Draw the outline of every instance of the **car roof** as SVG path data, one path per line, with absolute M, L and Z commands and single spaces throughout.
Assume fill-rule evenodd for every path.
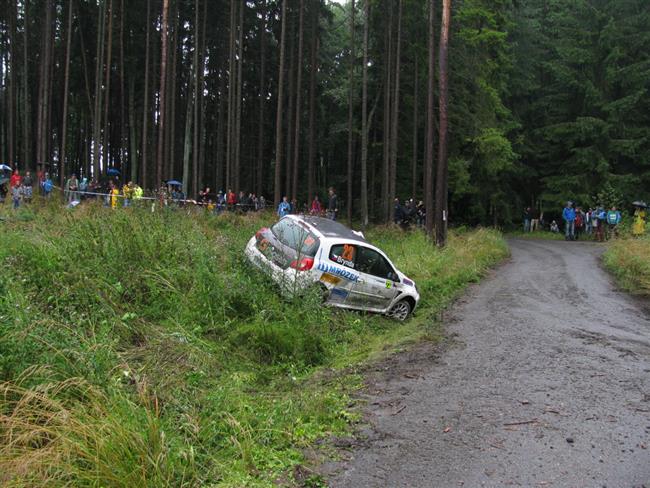
M 325 237 L 330 238 L 341 238 L 353 240 L 363 243 L 369 244 L 367 240 L 347 227 L 340 223 L 329 219 L 315 216 L 298 216 L 294 215 L 292 218 L 305 222 Z

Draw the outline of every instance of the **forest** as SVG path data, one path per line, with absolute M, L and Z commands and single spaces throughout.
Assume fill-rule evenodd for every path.
M 343 214 L 349 219 L 379 222 L 390 220 L 393 198 L 422 200 L 432 209 L 434 184 L 448 178 L 449 219 L 453 223 L 502 225 L 519 220 L 524 205 L 553 211 L 569 198 L 586 205 L 598 202 L 625 204 L 650 195 L 650 4 L 644 0 L 353 0 L 335 3 L 326 0 L 1 0 L 0 15 L 0 161 L 22 170 L 48 172 L 61 183 L 72 173 L 101 181 L 109 167 L 151 191 L 168 179 L 180 179 L 188 196 L 204 188 L 253 192 L 278 202 L 284 194 L 303 203 L 335 186 Z

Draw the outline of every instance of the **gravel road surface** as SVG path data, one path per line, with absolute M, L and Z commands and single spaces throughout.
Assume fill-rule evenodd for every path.
M 344 461 L 324 466 L 330 487 L 480 487 L 485 486 L 650 488 L 650 312 L 647 304 L 618 291 L 598 262 L 603 246 L 578 242 L 511 240 L 512 259 L 456 303 L 445 328 L 450 339 L 445 347 L 424 345 L 385 360 L 370 373 L 364 397 L 368 427 L 342 451 Z

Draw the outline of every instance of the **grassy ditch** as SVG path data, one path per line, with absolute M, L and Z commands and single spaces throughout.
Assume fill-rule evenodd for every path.
M 321 308 L 317 294 L 294 301 L 283 300 L 266 278 L 248 268 L 241 251 L 249 237 L 273 216 L 217 216 L 179 211 L 152 213 L 141 208 L 112 211 L 93 204 L 67 211 L 52 203 L 36 210 L 2 211 L 0 242 L 0 486 L 268 486 L 291 481 L 291 468 L 303 461 L 301 449 L 326 436 L 345 432 L 356 418 L 349 410 L 348 394 L 361 380 L 352 373 L 318 374 L 360 363 L 397 343 L 440 334 L 432 318 L 469 283 L 477 281 L 488 268 L 507 256 L 507 247 L 498 232 L 479 230 L 452 235 L 448 249 L 440 252 L 427 244 L 420 232 L 406 233 L 389 227 L 370 231 L 370 239 L 385 249 L 401 269 L 417 281 L 423 300 L 415 318 L 401 325 L 381 317 Z
M 647 235 L 643 238 L 630 238 L 616 239 L 610 242 L 609 246 L 603 257 L 604 264 L 607 268 L 616 278 L 621 287 L 632 293 L 641 295 L 650 296 L 650 235 Z

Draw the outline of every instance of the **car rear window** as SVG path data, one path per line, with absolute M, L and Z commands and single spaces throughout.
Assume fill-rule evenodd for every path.
M 320 243 L 319 238 L 314 234 L 304 227 L 295 222 L 291 219 L 285 218 L 280 221 L 271 227 L 272 234 L 283 244 L 289 247 L 304 256 L 314 257 L 319 247 Z

